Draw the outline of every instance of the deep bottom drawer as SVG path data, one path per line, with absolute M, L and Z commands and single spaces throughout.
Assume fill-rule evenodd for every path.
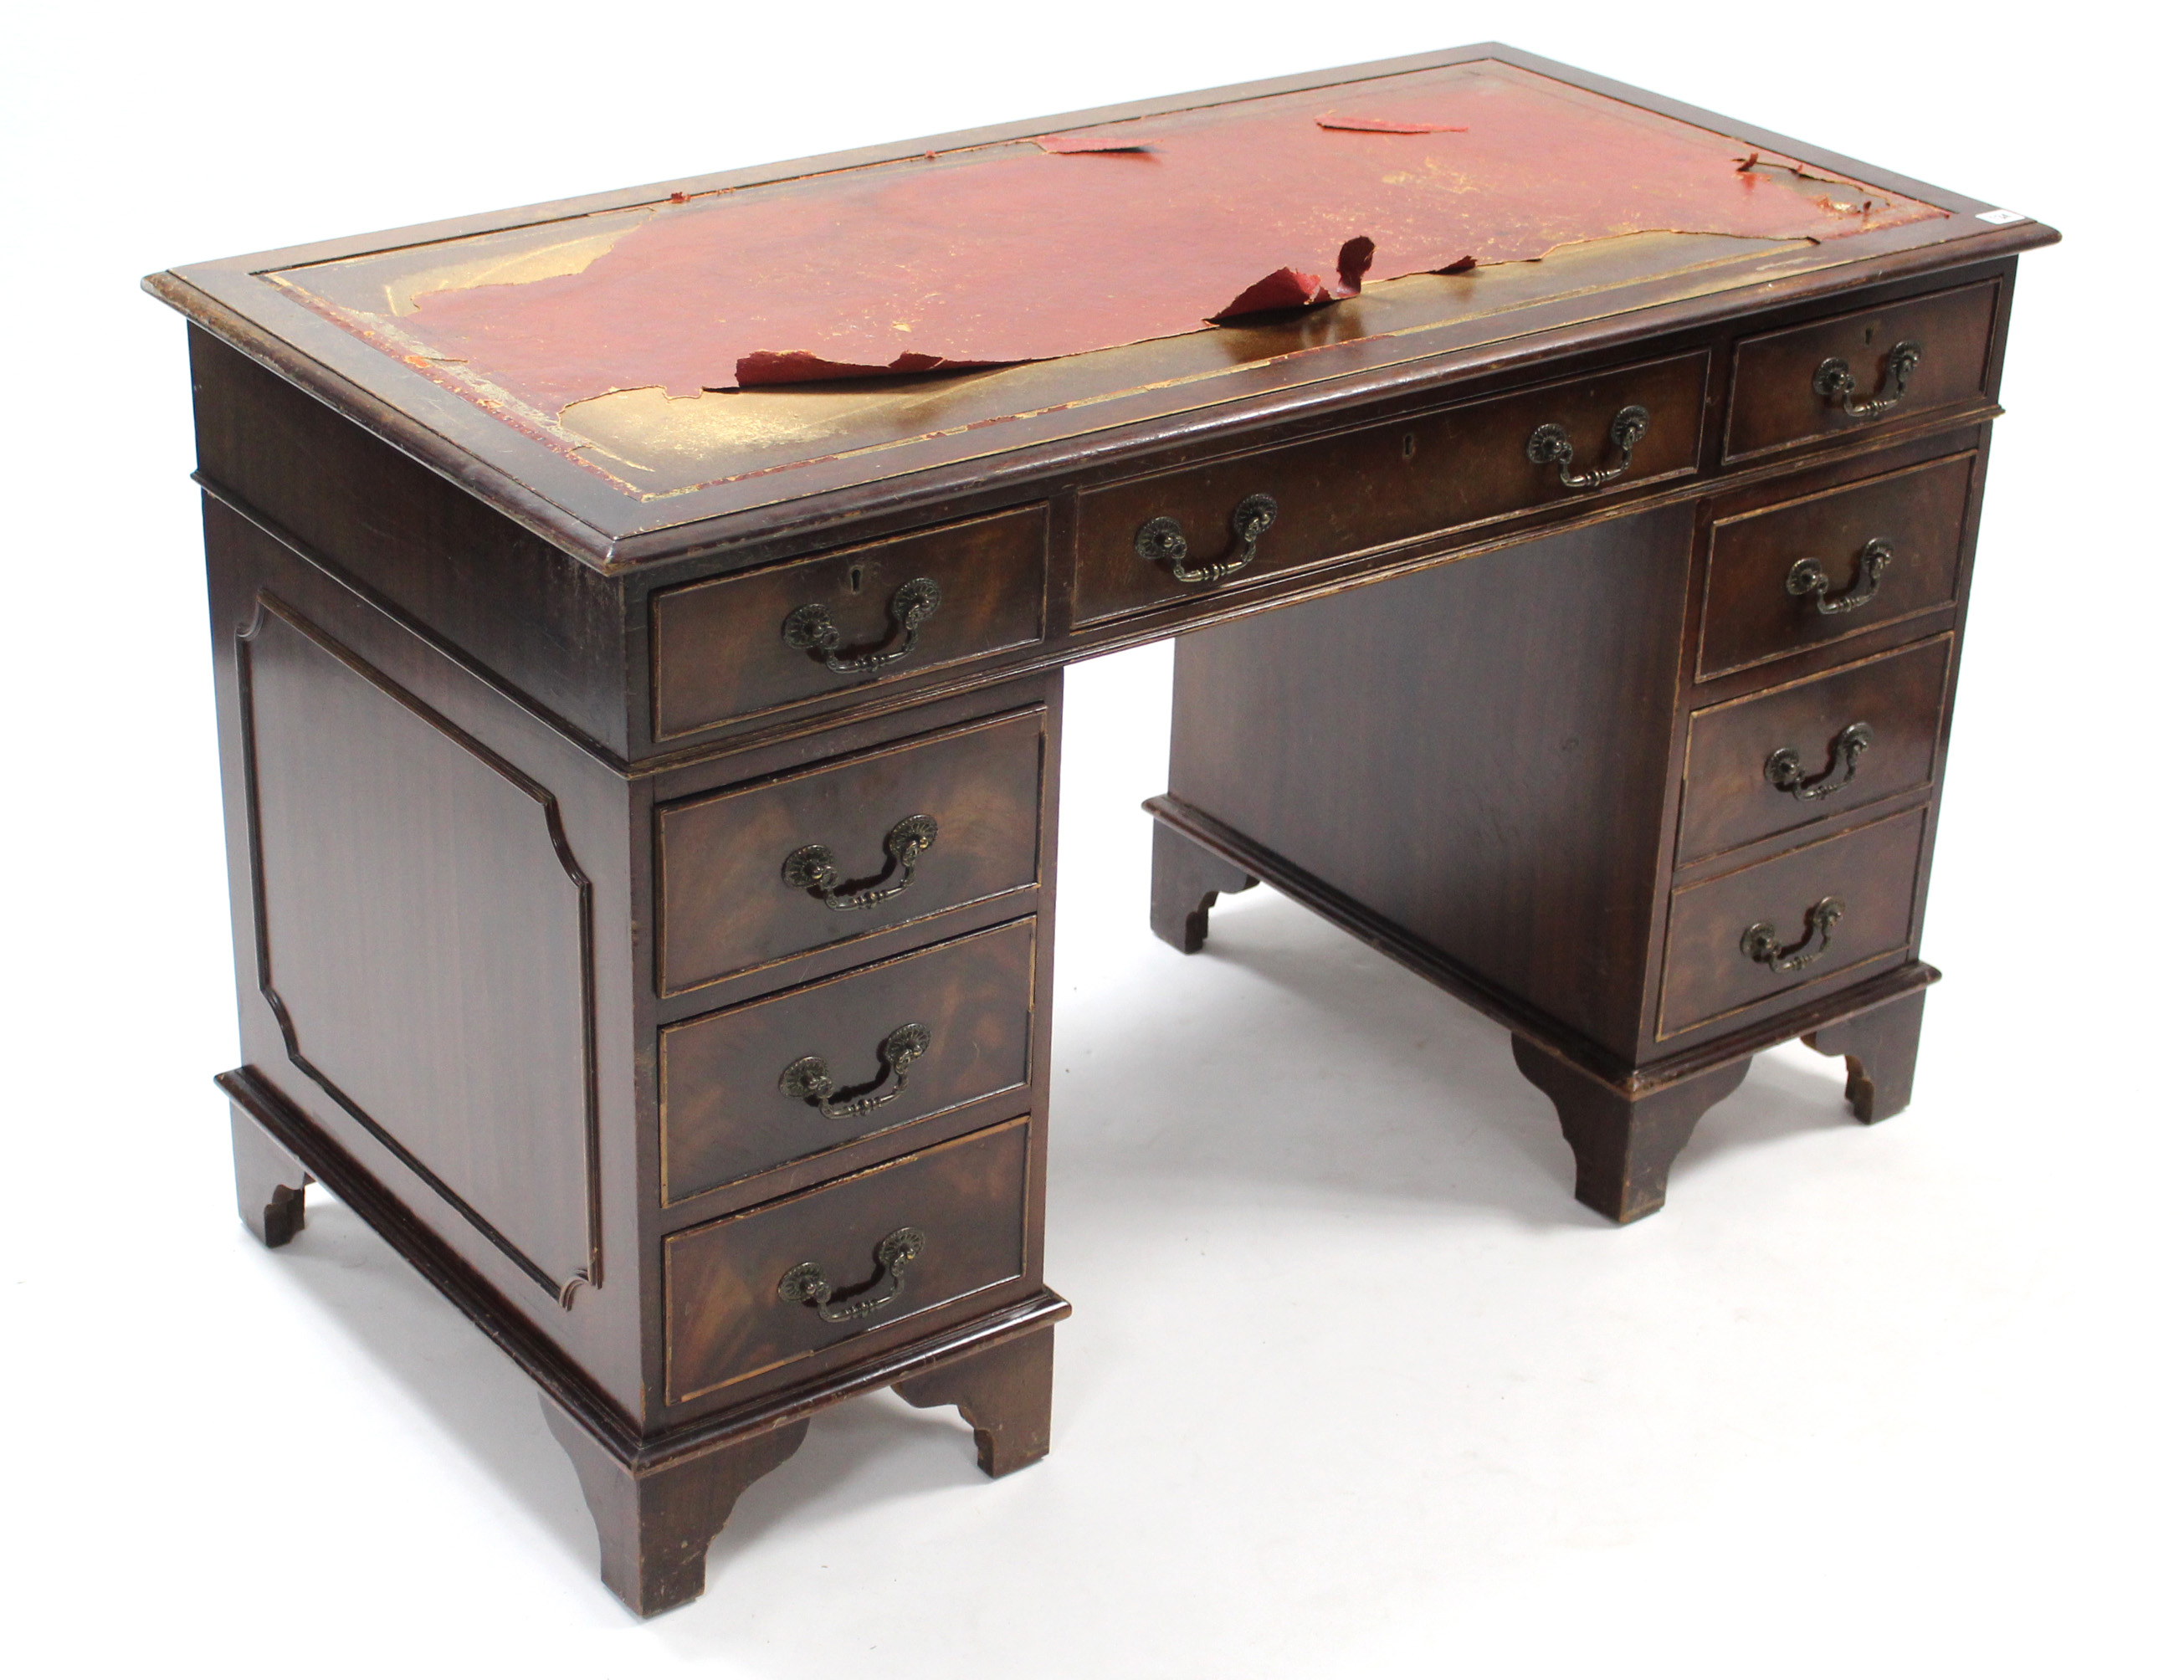
M 1836 982 L 1878 958 L 1908 948 L 1928 811 L 1922 807 L 1677 891 L 1669 914 L 1658 1036 L 1665 1040 L 1767 999 Z
M 671 1403 L 682 1403 L 1021 1276 L 1025 1266 L 1029 1121 L 1021 1118 L 768 1204 L 671 1235 L 666 1242 L 666 1388 Z

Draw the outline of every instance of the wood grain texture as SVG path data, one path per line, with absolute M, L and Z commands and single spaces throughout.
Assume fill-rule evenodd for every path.
M 1044 713 L 1033 711 L 899 745 L 824 769 L 668 805 L 659 812 L 660 989 L 669 995 L 806 950 L 845 944 L 864 935 L 1038 882 Z M 840 865 L 846 887 L 878 891 L 900 883 L 901 872 L 884 847 L 894 825 L 913 815 L 930 816 L 939 826 L 936 842 L 916 859 L 915 876 L 900 894 L 863 908 L 840 910 L 783 881 L 783 861 L 804 846 L 826 845 Z
M 1029 918 L 789 992 L 668 1026 L 660 1035 L 660 1125 L 664 1203 L 672 1204 L 773 1166 L 957 1110 L 992 1096 L 1024 1090 L 1029 1080 L 1037 923 Z M 838 1083 L 835 1105 L 887 1090 L 890 1082 L 883 1048 L 890 1032 L 910 1024 L 927 1029 L 930 1045 L 907 1069 L 898 1096 L 866 1115 L 830 1119 L 814 1099 L 784 1095 L 779 1082 L 788 1064 L 819 1054 Z
M 1852 637 L 1952 604 L 1957 598 L 1976 455 L 1962 453 L 1765 505 L 1730 508 L 1710 526 L 1705 610 L 1696 676 L 1702 681 L 1767 660 Z M 1834 592 L 1848 589 L 1856 580 L 1861 552 L 1874 539 L 1887 542 L 1892 553 L 1871 602 L 1832 615 L 1819 610 L 1816 596 L 1789 593 L 1787 576 L 1800 559 L 1818 559 Z
M 676 1235 L 666 1241 L 666 1368 L 671 1399 L 677 1404 L 789 1363 L 882 1326 L 891 1327 L 1025 1275 L 1029 1122 L 1017 1120 L 912 1154 L 861 1174 Z M 822 1266 L 844 1304 L 888 1292 L 889 1279 L 874 1254 L 882 1239 L 905 1227 L 923 1233 L 924 1244 L 885 1306 L 872 1316 L 829 1324 L 810 1303 L 783 1300 L 777 1290 L 784 1275 L 807 1261 Z

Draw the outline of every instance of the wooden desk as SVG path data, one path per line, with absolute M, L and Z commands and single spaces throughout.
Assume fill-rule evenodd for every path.
M 878 1385 L 964 1413 L 994 1475 L 1045 1454 L 1055 1321 L 1040 1252 L 1061 669 L 1073 659 L 1179 634 L 1172 782 L 1155 811 L 1154 931 L 1194 950 L 1217 895 L 1269 882 L 1508 1027 L 1519 1066 L 1558 1110 L 1584 1201 L 1618 1221 L 1657 1210 L 1675 1152 L 1763 1047 L 1797 1037 L 1847 1061 L 1852 1107 L 1875 1121 L 1908 1103 L 1927 967 L 1918 936 L 2016 254 L 2057 236 L 2034 221 L 1501 47 L 1479 47 L 177 270 L 146 284 L 191 319 L 244 1049 L 229 1093 L 242 1213 L 270 1246 L 295 1235 L 311 1178 L 347 1201 L 534 1377 L 598 1519 L 606 1582 L 644 1614 L 701 1592 L 706 1547 L 744 1486 L 793 1453 L 816 1409 Z

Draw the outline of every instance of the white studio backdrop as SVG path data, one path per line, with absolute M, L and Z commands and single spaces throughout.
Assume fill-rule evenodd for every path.
M 2162 158 L 2171 14 L 2097 5 L 2066 15 L 1928 3 L 1736 10 L 1710 5 L 699 7 L 42 8 L 8 33 L 8 613 L 7 1122 L 3 1654 L 23 1675 L 188 1674 L 923 1677 L 2124 1674 L 2163 1666 L 2176 1564 L 2177 1002 L 2173 213 Z M 522 1378 L 336 1203 L 279 1255 L 254 1248 L 234 1220 L 216 1071 L 234 1060 L 230 963 L 181 325 L 134 286 L 168 264 L 766 160 L 1495 37 L 2053 221 L 2066 242 L 2023 264 L 1926 937 L 1939 966 L 1913 1110 L 1868 1133 L 1841 1108 L 1839 1064 L 1778 1050 L 1700 1126 L 1661 1217 L 1617 1232 L 1574 1203 L 1555 1120 L 1485 1023 L 1265 890 L 1221 904 L 1207 952 L 1186 962 L 1144 931 L 1148 795 L 1164 787 L 1167 649 L 1079 666 L 1068 687 L 1049 1274 L 1078 1310 L 1060 1332 L 1053 1458 L 989 1485 L 954 1418 L 870 1397 L 821 1418 L 802 1454 L 745 1496 L 697 1605 L 639 1626 L 596 1584 L 589 1519 Z

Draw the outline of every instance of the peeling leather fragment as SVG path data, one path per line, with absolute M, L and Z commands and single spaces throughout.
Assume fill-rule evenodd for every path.
M 1079 132 L 1036 136 L 1036 143 L 1046 153 L 1056 155 L 1146 153 L 1152 150 L 1142 138 L 1094 132 Z
M 1467 132 L 1468 125 L 1382 119 L 1367 116 L 1351 116 L 1329 113 L 1315 119 L 1318 126 L 1329 131 L 1407 135 L 1440 132 Z
M 1379 120 L 1428 125 L 1401 138 L 1321 126 L 1329 92 L 1273 96 L 1145 119 L 1086 134 L 1137 144 L 1131 168 L 1104 168 L 1014 141 L 707 194 L 660 210 L 579 272 L 423 292 L 403 323 L 407 348 L 466 363 L 473 381 L 547 415 L 610 392 L 656 387 L 675 398 L 709 390 L 1029 362 L 1192 332 L 1232 314 L 1322 303 L 1363 286 L 1364 266 L 1328 260 L 1351 242 L 1369 236 L 1375 281 L 1540 258 L 1559 246 L 1646 231 L 1825 240 L 1946 214 L 1854 182 L 1814 197 L 1819 173 L 1761 153 L 1749 171 L 1725 168 L 1720 135 L 1504 65 L 1485 64 L 1374 80 L 1369 97 Z M 420 249 L 420 267 L 490 249 L 489 235 Z M 344 323 L 387 348 L 370 316 Z M 308 289 L 309 270 L 292 270 L 283 283 Z

